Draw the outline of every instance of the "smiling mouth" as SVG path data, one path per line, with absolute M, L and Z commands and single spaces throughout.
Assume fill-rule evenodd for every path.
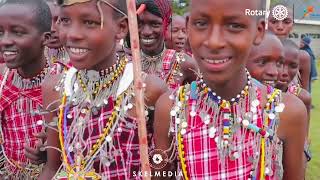
M 264 80 L 262 83 L 266 85 L 268 85 L 274 87 L 275 85 L 275 81 L 271 80 Z
M 142 38 L 141 41 L 143 44 L 148 45 L 153 44 L 156 40 L 157 39 L 149 38 Z
M 225 58 L 223 59 L 204 59 L 207 63 L 212 64 L 223 64 L 229 62 L 231 58 Z
M 82 55 L 86 54 L 89 50 L 84 48 L 75 48 L 69 47 L 68 50 L 69 48 L 69 52 L 71 52 L 73 54 L 78 55 Z
M 17 57 L 18 53 L 18 51 L 14 50 L 6 50 L 2 51 L 2 56 L 5 62 L 11 61 L 15 59 Z

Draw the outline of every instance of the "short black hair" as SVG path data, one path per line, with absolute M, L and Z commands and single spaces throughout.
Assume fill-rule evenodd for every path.
M 25 6 L 29 6 L 34 8 L 33 10 L 35 14 L 34 13 L 34 18 L 36 25 L 36 26 L 40 33 L 49 32 L 51 29 L 51 22 L 52 17 L 50 9 L 47 3 L 43 0 L 5 0 L 3 4 L 1 5 L 3 6 L 7 4 L 16 4 Z

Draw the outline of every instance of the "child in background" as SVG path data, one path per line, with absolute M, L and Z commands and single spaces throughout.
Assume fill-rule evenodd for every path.
M 293 3 L 277 3 L 273 5 L 272 6 L 271 11 L 278 5 L 282 5 L 286 7 L 288 11 L 288 17 L 280 21 L 275 18 L 271 14 L 269 17 L 269 21 L 268 26 L 270 31 L 274 32 L 280 39 L 284 39 L 289 38 L 289 35 L 293 28 L 294 23 L 293 8 Z M 299 58 L 301 66 L 300 66 L 298 75 L 295 79 L 296 82 L 300 84 L 304 89 L 308 90 L 310 85 L 309 86 L 310 76 L 310 67 L 311 61 L 310 57 L 307 52 L 301 51 L 299 53 Z
M 186 32 L 186 22 L 185 18 L 179 15 L 173 15 L 172 20 L 167 31 L 166 32 L 165 40 L 166 46 L 166 48 L 175 50 L 178 52 L 184 52 L 185 50 L 185 46 L 187 37 Z
M 259 81 L 265 85 L 275 87 L 278 79 L 278 74 L 279 68 L 283 67 L 284 52 L 282 43 L 277 36 L 270 32 L 266 32 L 265 36 L 260 45 L 254 46 L 252 47 L 247 64 L 247 68 L 250 73 L 252 77 Z

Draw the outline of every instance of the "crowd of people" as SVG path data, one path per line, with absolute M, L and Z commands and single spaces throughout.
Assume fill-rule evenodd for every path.
M 279 20 L 271 16 L 265 21 L 265 16 L 245 16 L 245 9 L 266 9 L 264 0 L 191 0 L 185 17 L 174 14 L 170 0 L 136 0 L 141 60 L 147 134 L 151 173 L 142 172 L 140 156 L 134 78 L 126 0 L 5 0 L 0 5 L 0 165 L 0 179 L 135 179 L 151 176 L 155 179 L 202 179 L 299 180 L 304 179 L 307 162 L 311 160 L 309 132 L 311 101 L 311 82 L 317 79 L 316 58 L 310 47 L 311 37 L 302 36 L 300 46 L 288 37 L 294 26 L 293 10 L 289 4 L 281 4 L 289 8 L 287 18 Z

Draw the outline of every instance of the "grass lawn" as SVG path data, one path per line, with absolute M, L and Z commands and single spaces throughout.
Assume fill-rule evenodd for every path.
M 311 148 L 313 154 L 313 158 L 309 164 L 306 177 L 307 180 L 319 180 L 320 178 L 320 153 L 319 155 L 320 149 L 320 99 L 320 79 L 319 79 L 313 83 L 312 93 L 312 97 L 313 105 L 316 107 L 312 110 L 311 115 L 310 134 L 312 143 Z M 318 74 L 320 70 L 320 66 L 318 66 Z

